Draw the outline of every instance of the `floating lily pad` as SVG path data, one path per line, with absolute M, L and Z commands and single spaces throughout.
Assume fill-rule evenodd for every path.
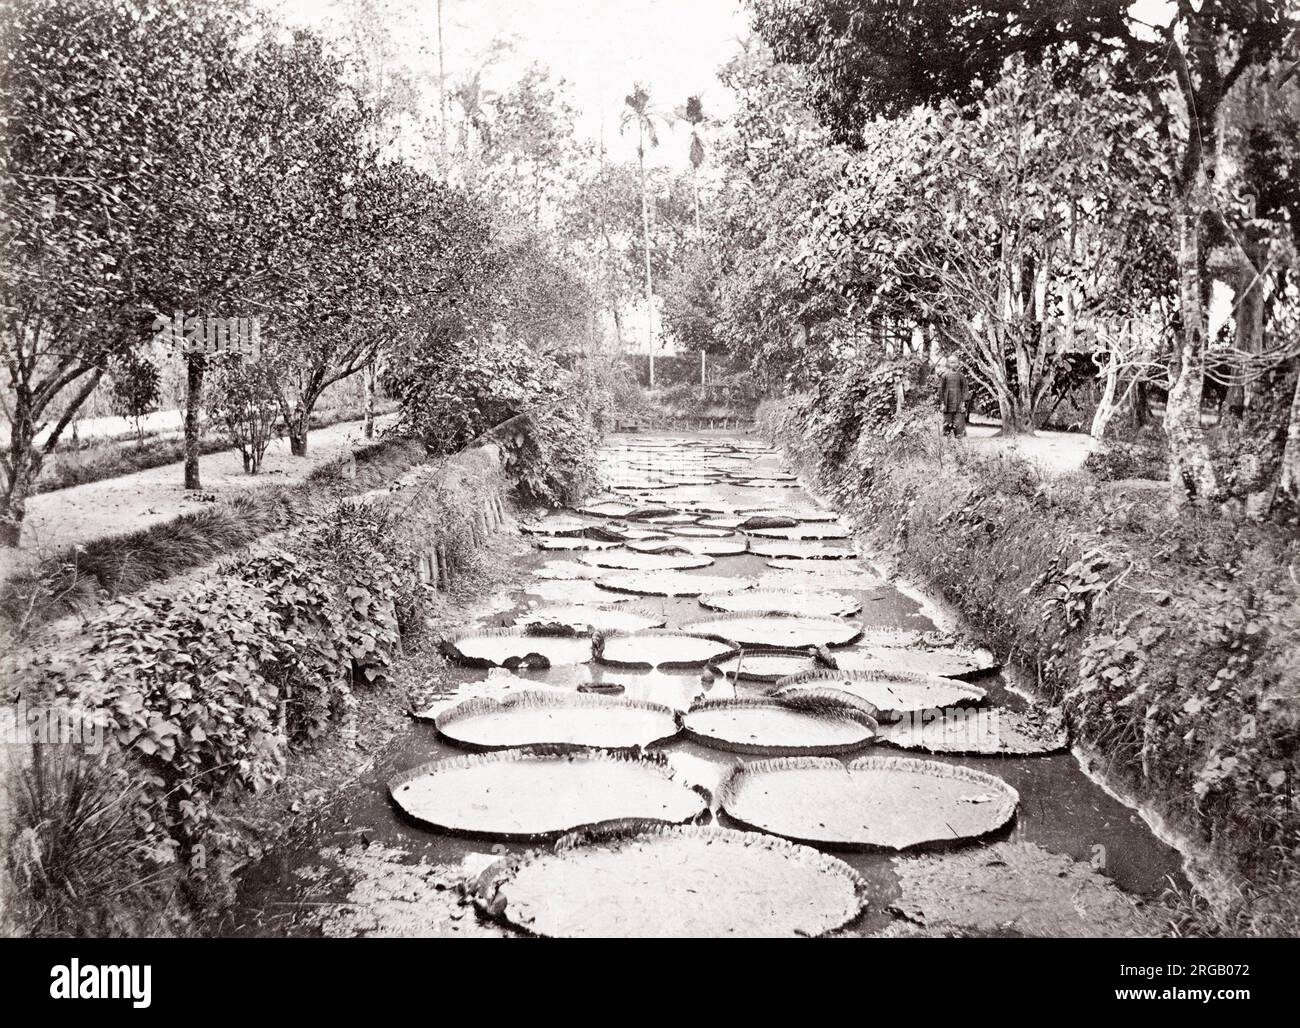
M 923 845 L 953 843 L 987 835 L 1005 826 L 1014 816 L 1019 798 L 1017 792 L 1000 778 L 967 767 L 906 757 L 866 756 L 846 765 L 830 758 L 782 758 L 739 765 L 722 785 L 720 799 L 723 810 L 740 823 L 797 841 L 848 848 L 900 850 Z
M 776 756 L 830 756 L 852 752 L 870 743 L 875 736 L 877 725 L 870 706 L 856 701 L 843 702 L 818 696 L 808 697 L 777 697 L 707 700 L 693 706 L 682 719 L 687 737 L 705 746 L 742 753 Z
M 952 678 L 978 675 L 997 669 L 1000 665 L 994 658 L 979 651 L 960 648 L 900 647 L 873 645 L 867 642 L 867 647 L 860 656 L 850 660 L 846 667 L 863 666 L 875 666 Z M 846 664 L 837 658 L 837 666 L 844 668 Z
M 612 634 L 596 638 L 594 648 L 595 658 L 599 663 L 628 668 L 698 668 L 729 658 L 738 652 L 738 647 L 726 638 L 669 631 L 652 631 L 629 634 Z
M 818 649 L 811 647 L 806 648 L 776 649 L 758 651 L 748 650 L 717 665 L 717 669 L 731 679 L 746 682 L 773 684 L 784 678 L 827 667 L 817 655 Z
M 859 555 L 853 548 L 820 543 L 815 541 L 772 539 L 756 539 L 751 541 L 750 551 L 760 556 L 806 560 L 842 560 L 855 558 Z
M 665 624 L 665 617 L 623 609 L 613 609 L 583 605 L 564 605 L 534 608 L 518 615 L 515 620 L 517 626 L 564 626 L 583 635 L 595 632 L 625 631 L 632 632 L 661 627 Z
M 821 691 L 830 690 L 850 693 L 870 703 L 878 709 L 881 720 L 893 720 L 919 711 L 979 704 L 985 699 L 985 691 L 970 684 L 938 676 L 885 670 L 877 671 L 837 671 L 810 672 L 779 681 L 777 685 L 781 692 L 803 690 Z
M 645 572 L 628 571 L 611 573 L 597 580 L 598 587 L 612 591 L 631 594 L 669 596 L 696 596 L 702 593 L 719 591 L 734 585 L 735 579 L 710 575 L 693 575 L 680 571 L 651 571 Z
M 481 872 L 471 890 L 480 909 L 535 936 L 566 938 L 820 937 L 855 920 L 867 906 L 865 881 L 845 863 L 816 850 L 772 837 L 717 828 L 692 826 L 585 832 L 560 840 L 552 853 L 530 853 L 508 857 Z
M 659 553 L 677 551 L 713 556 L 730 556 L 742 554 L 748 549 L 748 541 L 742 537 L 737 536 L 730 538 L 708 539 L 698 539 L 678 537 L 668 540 L 646 540 L 632 541 L 627 544 L 629 549 L 645 553 Z
M 539 549 L 548 550 L 581 550 L 592 551 L 612 549 L 622 545 L 620 540 L 600 539 L 578 536 L 566 536 L 560 537 L 540 536 L 535 538 L 534 543 Z
M 880 740 L 901 748 L 945 754 L 1012 755 L 1030 755 L 1060 752 L 1068 747 L 1068 732 L 1063 714 L 1059 710 L 1036 707 L 1022 713 L 1001 708 L 960 708 L 951 710 L 917 712 L 881 729 Z
M 637 550 L 620 550 L 612 552 L 595 554 L 584 554 L 579 557 L 580 562 L 602 568 L 632 570 L 682 570 L 706 567 L 714 563 L 713 558 L 702 554 L 661 552 L 645 552 Z
M 548 561 L 533 572 L 534 576 L 539 579 L 560 581 L 598 578 L 602 572 L 596 568 L 574 561 Z
M 832 523 L 818 523 L 810 524 L 798 523 L 792 526 L 744 528 L 750 535 L 763 538 L 791 540 L 837 540 L 849 538 L 851 533 L 844 526 Z
M 719 529 L 729 531 L 737 529 L 749 519 L 739 515 L 712 515 L 700 519 L 698 525 L 702 527 Z
M 556 605 L 601 605 L 628 601 L 632 599 L 632 595 L 609 592 L 599 587 L 596 580 L 537 580 L 526 585 L 526 592 Z
M 884 585 L 884 580 L 867 570 L 856 560 L 819 561 L 799 560 L 769 560 L 766 565 L 775 570 L 770 580 L 779 583 L 790 583 L 789 588 L 802 581 L 804 588 L 823 588 L 859 591 L 869 591 L 877 589 Z
M 564 515 L 552 515 L 533 522 L 521 523 L 519 526 L 521 533 L 561 537 L 572 536 L 580 536 L 592 526 L 590 522 Z
M 583 663 L 592 659 L 590 639 L 576 635 L 548 634 L 535 634 L 519 628 L 506 629 L 485 629 L 442 640 L 441 647 L 448 656 L 466 666 L 482 668 L 497 667 L 514 668 L 523 666 L 534 667 L 548 667 Z
M 673 513 L 675 514 L 661 515 L 646 519 L 652 524 L 666 527 L 692 525 L 699 519 L 697 515 L 681 513 Z
M 433 721 L 440 734 L 455 744 L 469 748 L 487 750 L 536 745 L 614 748 L 646 747 L 678 734 L 677 713 L 668 707 L 642 701 L 578 693 L 528 691 L 504 699 L 478 698 L 468 700 L 440 713 Z
M 706 608 L 732 613 L 772 613 L 801 614 L 825 617 L 848 616 L 861 611 L 861 603 L 848 593 L 785 590 L 758 588 L 742 591 L 699 596 L 699 602 Z
M 697 620 L 681 626 L 688 631 L 719 635 L 734 640 L 747 648 L 762 649 L 816 646 L 842 646 L 851 643 L 861 632 L 861 626 L 835 618 L 804 615 L 738 613 Z
M 626 518 L 636 513 L 641 509 L 637 505 L 615 500 L 607 500 L 577 507 L 578 513 L 607 518 Z
M 727 529 L 710 527 L 696 524 L 671 527 L 670 534 L 675 537 L 719 539 L 730 538 L 735 534 Z
M 425 764 L 394 778 L 388 785 L 393 800 L 409 817 L 436 830 L 471 836 L 526 841 L 549 840 L 585 826 L 636 818 L 679 825 L 706 816 L 709 803 L 703 795 L 675 779 L 664 759 L 596 750 L 562 751 L 541 747 L 450 758 Z
M 748 512 L 752 518 L 767 517 L 811 523 L 836 521 L 839 517 L 838 512 L 814 507 L 783 506 Z

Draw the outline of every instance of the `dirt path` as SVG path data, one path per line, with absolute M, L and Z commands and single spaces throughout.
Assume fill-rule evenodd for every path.
M 1090 436 L 1082 433 L 1067 433 L 1041 430 L 1031 435 L 1003 436 L 998 434 L 1000 426 L 973 422 L 968 426 L 967 441 L 971 449 L 1015 453 L 1034 464 L 1042 471 L 1052 474 L 1063 474 L 1080 470 L 1088 455 L 1093 452 L 1098 443 Z
M 1124 935 L 1145 931 L 1133 898 L 1154 898 L 1179 871 L 1180 855 L 1157 840 L 1135 814 L 1088 779 L 1070 753 L 1028 757 L 927 757 L 997 775 L 1019 792 L 1019 812 L 1013 825 L 972 846 L 926 858 L 880 852 L 835 854 L 861 874 L 869 892 L 869 909 L 847 934 L 934 934 Z M 357 781 L 328 800 L 307 828 L 249 874 L 227 932 L 258 935 L 476 935 L 509 933 L 462 901 L 456 884 L 502 855 L 525 848 L 429 830 L 398 815 L 388 795 L 390 779 L 428 761 L 462 754 L 425 721 L 418 721 L 392 739 Z M 605 451 L 604 478 L 623 500 L 688 508 L 807 508 L 816 501 L 787 479 L 780 458 L 750 440 L 693 432 L 667 441 L 675 460 L 709 446 L 704 463 L 673 473 L 683 484 L 636 491 L 660 473 L 638 462 L 637 448 L 651 441 L 647 436 L 615 437 Z M 648 615 L 672 629 L 709 614 L 696 597 L 625 596 L 602 589 L 593 579 L 611 573 L 579 562 L 584 550 L 535 550 L 533 536 L 515 540 L 514 581 L 463 615 L 465 623 L 487 629 L 510 626 L 534 608 L 572 605 Z M 695 700 L 761 696 L 772 688 L 689 671 L 640 672 L 583 664 L 517 671 L 450 666 L 436 678 L 442 685 L 428 713 L 476 696 L 503 697 L 525 690 L 573 690 L 577 685 L 618 683 L 627 697 L 686 710 Z M 777 562 L 753 552 L 716 556 L 712 565 L 680 573 L 731 580 L 728 588 L 773 587 L 819 568 L 790 569 L 789 562 L 861 576 L 848 590 L 862 609 L 850 619 L 870 628 L 933 630 L 935 614 L 914 595 L 881 578 L 866 560 Z M 714 793 L 737 757 L 678 737 L 661 747 L 677 775 Z M 1010 710 L 1023 709 L 1026 702 L 995 672 L 978 679 L 991 704 Z M 742 486 L 725 475 L 743 465 L 755 480 Z M 852 656 L 855 645 L 834 651 Z M 592 515 L 592 525 L 611 524 Z
M 205 495 L 301 482 L 313 469 L 337 459 L 364 441 L 364 422 L 359 420 L 340 423 L 310 432 L 307 457 L 291 457 L 287 438 L 276 439 L 270 444 L 260 473 L 254 477 L 244 473 L 240 454 L 232 449 L 200 457 L 202 492 L 196 495 L 183 489 L 183 463 L 178 462 L 114 478 L 38 495 L 29 499 L 19 554 L 9 556 L 17 562 L 102 537 L 133 532 L 203 508 Z M 391 415 L 375 419 L 380 430 L 393 420 Z M 0 580 L 4 578 L 6 555 L 0 551 Z

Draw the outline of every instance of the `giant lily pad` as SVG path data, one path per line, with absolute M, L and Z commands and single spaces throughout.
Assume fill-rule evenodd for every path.
M 848 593 L 801 591 L 757 588 L 735 592 L 703 595 L 699 598 L 700 605 L 710 609 L 731 613 L 770 613 L 801 614 L 825 617 L 847 616 L 861 611 L 861 603 Z
M 677 712 L 666 706 L 618 697 L 566 692 L 545 692 L 527 691 L 499 700 L 488 698 L 470 699 L 438 714 L 433 722 L 441 735 L 460 746 L 485 750 L 541 745 L 613 748 L 647 747 L 678 734 Z
M 714 556 L 727 556 L 743 554 L 748 549 L 748 540 L 738 537 L 716 539 L 675 537 L 669 540 L 642 540 L 632 541 L 627 544 L 629 549 L 645 553 L 661 553 L 677 551 Z
M 826 544 L 814 541 L 773 539 L 758 539 L 751 541 L 750 552 L 766 557 L 811 560 L 839 560 L 856 558 L 859 554 L 851 548 Z
M 731 538 L 734 534 L 731 530 L 722 528 L 710 527 L 697 524 L 674 526 L 669 530 L 672 536 L 679 537 L 718 539 Z
M 719 591 L 734 585 L 735 579 L 710 575 L 691 575 L 681 571 L 651 571 L 647 572 L 628 571 L 611 573 L 596 581 L 601 588 L 622 593 L 665 596 L 697 596 L 702 593 Z
M 708 747 L 749 754 L 827 756 L 843 754 L 859 749 L 873 740 L 877 727 L 870 706 L 856 701 L 843 702 L 818 696 L 805 696 L 707 700 L 693 706 L 682 719 L 688 738 Z
M 579 536 L 565 536 L 561 537 L 547 536 L 540 536 L 535 538 L 535 544 L 539 549 L 548 550 L 584 550 L 591 551 L 611 549 L 622 545 L 621 540 L 601 539 Z
M 755 651 L 749 650 L 716 665 L 718 670 L 734 681 L 773 684 L 781 679 L 827 667 L 818 655 L 818 649 L 813 647 Z
M 441 640 L 441 647 L 448 656 L 466 666 L 483 668 L 498 667 L 514 668 L 522 666 L 547 667 L 583 663 L 592 659 L 590 639 L 570 634 L 530 633 L 522 628 L 480 630 Z
M 802 674 L 777 682 L 780 692 L 806 690 L 817 691 L 830 690 L 850 693 L 870 703 L 878 709 L 881 720 L 893 720 L 920 711 L 982 703 L 986 695 L 984 691 L 970 684 L 938 676 L 881 670 L 877 671 L 819 671 Z
M 621 631 L 632 632 L 661 627 L 666 623 L 663 615 L 652 615 L 624 609 L 613 609 L 584 605 L 561 605 L 535 608 L 518 615 L 515 620 L 517 626 L 560 626 L 582 634 L 590 634 L 594 631 L 602 632 Z
M 644 552 L 637 550 L 620 550 L 614 552 L 580 555 L 578 559 L 583 563 L 598 567 L 628 570 L 685 570 L 706 567 L 714 563 L 713 558 L 706 555 L 691 553 L 655 552 Z
M 967 767 L 905 757 L 867 756 L 846 765 L 829 758 L 782 758 L 739 765 L 723 784 L 720 796 L 722 809 L 739 823 L 801 842 L 858 849 L 898 849 L 975 839 L 999 830 L 1014 817 L 1019 798 L 1017 792 L 1000 778 Z
M 651 630 L 632 634 L 613 634 L 596 638 L 594 646 L 595 659 L 600 663 L 627 668 L 697 668 L 727 659 L 738 652 L 738 647 L 726 638 L 715 636 L 689 634 L 681 632 Z
M 792 526 L 744 528 L 750 535 L 761 538 L 791 540 L 842 540 L 850 537 L 850 532 L 844 526 L 832 523 L 823 523 L 805 524 L 801 523 Z
M 839 516 L 838 512 L 814 507 L 801 507 L 792 505 L 765 509 L 749 512 L 751 518 L 771 517 L 809 523 L 828 522 L 836 521 Z
M 814 849 L 771 837 L 717 828 L 689 826 L 583 832 L 559 841 L 552 853 L 529 853 L 507 857 L 482 872 L 472 885 L 476 905 L 502 920 L 536 936 L 570 938 L 817 937 L 845 926 L 866 908 L 866 884 L 850 866 Z
M 650 510 L 643 506 L 618 500 L 605 500 L 581 506 L 577 508 L 578 513 L 599 517 L 612 518 L 626 518 L 636 516 Z
M 1016 756 L 1060 752 L 1068 747 L 1068 730 L 1060 710 L 1035 707 L 1025 712 L 1010 711 L 1004 708 L 960 708 L 955 710 L 918 712 L 884 728 L 880 734 L 881 740 L 899 748 L 946 754 L 967 754 Z
M 580 536 L 591 527 L 591 522 L 565 515 L 551 515 L 533 522 L 526 522 L 519 525 L 520 531 L 526 534 L 530 534 L 563 537 L 570 536 Z
M 915 673 L 936 675 L 951 678 L 973 676 L 997 669 L 1000 665 L 994 658 L 979 651 L 954 647 L 948 648 L 917 646 L 888 646 L 872 644 L 870 640 L 863 640 L 866 648 L 842 661 L 837 656 L 837 666 L 845 669 L 882 667 Z
M 553 604 L 562 605 L 601 605 L 613 602 L 624 602 L 632 599 L 632 595 L 614 593 L 604 590 L 597 585 L 597 581 L 587 580 L 539 580 L 530 583 L 525 587 L 525 591 Z
M 706 797 L 675 779 L 664 759 L 597 750 L 561 751 L 544 748 L 514 749 L 434 761 L 395 777 L 388 785 L 393 800 L 409 817 L 436 830 L 471 836 L 526 841 L 549 840 L 584 826 L 628 819 L 641 819 L 678 824 L 698 820 L 709 811 Z
M 598 578 L 603 572 L 596 568 L 575 561 L 557 560 L 547 562 L 533 572 L 536 578 L 545 580 L 566 581 Z
M 734 640 L 747 648 L 761 649 L 815 646 L 842 646 L 852 642 L 862 632 L 859 625 L 834 618 L 803 615 L 738 613 L 697 620 L 681 626 L 687 631 L 720 635 Z

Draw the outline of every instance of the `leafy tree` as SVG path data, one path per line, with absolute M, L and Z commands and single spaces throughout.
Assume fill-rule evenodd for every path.
M 1177 376 L 1165 410 L 1174 500 L 1214 497 L 1219 486 L 1199 422 L 1206 350 L 1206 257 L 1212 243 L 1227 236 L 1217 178 L 1225 96 L 1246 72 L 1270 67 L 1270 76 L 1288 75 L 1294 55 L 1279 65 L 1269 65 L 1294 36 L 1295 16 L 1282 0 L 1243 3 L 1238 0 L 1175 0 L 1166 26 L 1142 25 L 1128 0 L 1090 0 L 1064 5 L 1048 0 L 921 0 L 905 5 L 879 0 L 751 0 L 756 28 L 773 45 L 778 58 L 804 65 L 809 72 L 811 101 L 838 138 L 853 146 L 863 145 L 862 130 L 875 115 L 891 116 L 944 98 L 968 102 L 996 83 L 1005 57 L 1017 55 L 1033 63 L 1051 58 L 1053 72 L 1064 82 L 1105 56 L 1115 63 L 1119 87 L 1127 91 L 1168 148 L 1176 168 L 1165 198 L 1177 230 L 1181 333 Z
M 119 360 L 112 370 L 112 383 L 115 412 L 133 419 L 138 439 L 143 439 L 141 419 L 147 414 L 157 409 L 160 391 L 160 375 L 157 365 L 152 361 L 133 352 Z

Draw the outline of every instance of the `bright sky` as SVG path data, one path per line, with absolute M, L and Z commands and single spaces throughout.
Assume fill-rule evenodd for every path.
M 528 63 L 541 62 L 567 81 L 571 100 L 579 111 L 578 132 L 584 139 L 603 140 L 614 160 L 636 156 L 633 138 L 620 136 L 618 126 L 623 99 L 639 80 L 649 88 L 654 106 L 670 111 L 683 105 L 690 94 L 702 94 L 706 115 L 723 117 L 732 110 L 732 99 L 716 78 L 716 70 L 737 51 L 737 38 L 748 34 L 747 19 L 739 0 L 443 0 L 444 63 L 448 80 L 453 84 L 481 66 L 495 39 L 514 44 L 484 77 L 489 86 L 497 89 L 517 79 Z M 387 21 L 396 31 L 411 61 L 437 73 L 437 0 L 380 0 Z M 262 0 L 289 24 L 304 23 L 329 31 L 347 20 L 351 0 Z M 661 145 L 651 161 L 687 168 L 688 132 L 682 127 L 661 136 Z

